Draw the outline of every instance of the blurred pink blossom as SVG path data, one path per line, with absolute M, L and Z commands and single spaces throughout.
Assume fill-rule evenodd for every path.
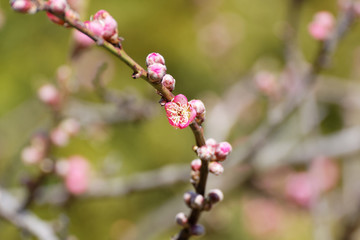
M 68 161 L 67 172 L 65 178 L 65 183 L 67 190 L 71 193 L 75 195 L 78 195 L 83 193 L 87 190 L 89 182 L 89 165 L 88 160 L 81 156 L 71 156 L 73 157 L 69 157 Z
M 59 129 L 60 128 L 64 131 L 70 136 L 74 136 L 75 135 L 79 132 L 80 128 L 80 125 L 78 121 L 72 118 L 66 118 L 68 119 L 64 119 L 59 125 Z
M 328 158 L 323 156 L 318 156 L 320 157 L 315 158 L 311 163 L 309 171 L 312 179 L 312 182 L 316 185 L 316 189 L 320 192 L 324 192 L 327 191 L 336 186 L 340 177 L 340 172 L 338 166 L 333 159 Z
M 255 76 L 255 82 L 258 89 L 264 94 L 269 97 L 276 97 L 279 91 L 279 87 L 280 87 L 275 75 L 273 73 L 266 71 L 259 71 Z
M 255 199 L 249 199 L 245 201 L 243 207 L 243 211 L 246 223 L 250 232 L 257 237 L 261 239 L 267 239 L 270 235 L 274 235 L 281 231 L 284 228 L 285 214 L 282 208 L 276 203 L 266 199 L 260 198 Z
M 294 202 L 303 207 L 310 207 L 314 197 L 315 197 L 315 193 L 313 183 L 311 182 L 311 178 L 309 174 L 306 172 L 303 172 L 299 173 L 293 173 L 288 176 L 286 187 L 286 193 L 289 199 L 293 200 Z
M 94 41 L 89 37 L 83 33 L 79 31 L 74 29 L 73 33 L 73 37 L 76 44 L 81 47 L 84 48 L 86 48 L 92 46 L 94 43 Z
M 312 22 L 309 24 L 308 28 L 310 35 L 314 38 L 318 40 L 323 40 L 327 39 L 330 35 L 334 27 L 335 21 L 334 17 L 333 16 L 330 12 L 325 11 L 321 11 L 321 12 L 316 13 L 314 17 Z
M 50 134 L 50 138 L 53 144 L 60 147 L 63 147 L 67 145 L 69 141 L 69 134 L 63 129 L 59 127 L 53 129 Z
M 40 100 L 49 105 L 55 106 L 59 104 L 61 99 L 60 94 L 58 90 L 54 85 L 50 84 L 46 84 L 42 86 L 41 86 L 38 91 L 38 96 Z
M 38 163 L 42 160 L 44 156 L 44 152 L 39 148 L 35 146 L 28 146 L 22 150 L 21 155 L 22 161 L 27 164 L 34 164 Z
M 324 157 L 316 157 L 312 162 L 308 170 L 309 171 L 305 171 L 296 173 L 292 173 L 288 176 L 286 188 L 286 193 L 289 198 L 294 201 L 301 206 L 306 207 L 310 207 L 312 203 L 316 200 L 319 195 L 329 190 L 335 186 L 338 182 L 340 173 L 337 165 L 331 159 Z

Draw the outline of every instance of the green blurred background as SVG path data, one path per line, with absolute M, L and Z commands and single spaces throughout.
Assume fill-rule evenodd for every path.
M 124 37 L 123 46 L 130 56 L 143 65 L 146 55 L 151 52 L 159 52 L 165 57 L 168 71 L 177 81 L 175 92 L 184 94 L 190 98 L 205 99 L 205 104 L 221 97 L 224 91 L 253 71 L 255 65 L 262 62 L 270 62 L 273 70 L 280 70 L 284 64 L 283 31 L 288 4 L 288 0 L 177 0 L 165 1 L 125 0 L 121 1 L 107 0 L 103 1 L 89 1 L 82 19 L 86 20 L 99 9 L 106 9 L 118 22 L 120 36 Z M 53 82 L 59 65 L 72 64 L 69 55 L 72 45 L 71 30 L 55 25 L 48 20 L 43 12 L 33 15 L 25 15 L 13 12 L 6 1 L 1 0 L 0 6 L 2 17 L 0 35 L 0 184 L 8 188 L 18 187 L 23 176 L 29 175 L 33 170 L 29 167 L 24 167 L 19 157 L 21 149 L 27 144 L 32 133 L 49 124 L 50 114 L 47 108 L 38 101 L 36 95 L 37 88 L 44 82 Z M 72 140 L 69 146 L 56 151 L 57 156 L 68 156 L 75 153 L 86 156 L 98 172 L 102 168 L 104 159 L 111 159 L 119 164 L 112 174 L 116 176 L 123 176 L 175 163 L 187 163 L 196 157 L 190 147 L 195 143 L 190 130 L 174 130 L 168 123 L 164 112 L 157 106 L 150 118 L 140 121 L 113 124 L 104 128 L 104 138 L 92 139 L 86 133 Z M 112 199 L 76 200 L 67 207 L 37 206 L 32 209 L 44 219 L 58 218 L 63 211 L 70 219 L 69 232 L 79 239 L 95 240 L 102 239 L 122 239 L 123 234 L 132 228 L 136 239 L 137 223 L 154 210 L 175 196 L 181 199 L 182 192 L 192 187 L 186 183 L 160 189 L 131 194 L 126 197 Z M 252 239 L 256 238 L 247 232 L 242 213 L 242 188 L 227 194 L 226 199 L 209 214 L 204 214 L 202 222 L 208 227 L 208 233 L 204 239 Z M 159 100 L 153 89 L 143 81 L 131 79 L 131 70 L 121 62 L 101 49 L 93 47 L 81 66 L 76 69 L 78 75 L 105 61 L 109 64 L 106 74 L 107 87 L 120 91 L 135 91 L 146 101 L 155 103 Z M 316 11 L 327 10 L 337 14 L 337 1 L 319 0 L 308 0 L 303 5 L 299 34 L 299 44 L 306 59 L 311 60 L 318 45 L 307 33 L 307 26 Z M 359 27 L 355 28 L 341 44 L 335 55 L 333 65 L 324 73 L 343 78 L 353 77 L 354 53 L 358 46 Z M 311 223 L 307 214 L 301 211 L 294 211 L 288 218 L 287 228 L 278 236 L 269 236 L 270 239 L 311 239 Z M 25 238 L 12 225 L 0 220 L 0 239 L 12 240 Z M 99 102 L 93 91 L 84 87 L 78 92 L 78 97 L 90 101 Z M 232 130 L 238 134 L 229 138 L 230 143 L 249 131 L 249 127 L 241 125 L 236 127 Z M 175 225 L 151 239 L 166 239 L 180 229 Z M 60 181 L 54 177 L 50 182 Z M 182 209 L 174 209 L 174 214 Z

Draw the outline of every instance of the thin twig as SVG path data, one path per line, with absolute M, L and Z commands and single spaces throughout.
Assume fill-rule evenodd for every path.
M 144 69 L 135 61 L 128 55 L 120 44 L 113 44 L 95 35 L 89 30 L 85 26 L 82 22 L 77 19 L 67 18 L 64 14 L 60 14 L 53 12 L 45 2 L 40 0 L 37 0 L 40 10 L 44 10 L 58 17 L 66 22 L 70 26 L 80 31 L 88 36 L 101 46 L 111 53 L 117 57 L 127 65 L 134 71 L 133 78 L 142 78 L 158 91 L 166 101 L 171 101 L 175 96 L 165 87 L 159 82 L 154 82 L 149 79 L 147 75 L 147 71 Z M 196 187 L 196 192 L 199 194 L 204 195 L 206 186 L 208 171 L 208 162 L 202 159 L 202 165 L 200 171 L 200 178 L 199 182 Z M 198 147 L 205 145 L 205 140 L 202 127 L 194 121 L 190 126 L 192 130 Z M 197 223 L 201 213 L 201 211 L 197 210 L 192 210 L 189 219 L 189 223 L 193 225 Z M 185 227 L 180 233 L 181 239 L 188 239 L 191 235 L 189 229 L 189 227 Z

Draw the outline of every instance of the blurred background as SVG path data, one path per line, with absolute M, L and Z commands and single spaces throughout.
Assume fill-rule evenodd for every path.
M 337 18 L 342 10 L 337 1 L 313 0 L 199 0 L 145 1 L 141 0 L 103 1 L 69 1 L 80 13 L 82 20 L 87 20 L 100 9 L 106 9 L 118 22 L 119 35 L 124 38 L 123 47 L 134 60 L 145 67 L 145 57 L 152 52 L 158 52 L 164 56 L 168 72 L 176 79 L 176 94 L 183 93 L 190 99 L 201 99 L 207 108 L 207 119 L 204 126 L 206 137 L 231 142 L 234 152 L 224 165 L 226 171 L 220 176 L 210 175 L 208 189 L 218 187 L 224 191 L 225 199 L 208 213 L 204 213 L 200 219 L 207 232 L 203 239 L 282 239 L 293 240 L 316 239 L 359 239 L 357 228 L 360 217 L 358 207 L 360 203 L 358 177 L 360 170 L 358 159 L 360 147 L 359 106 L 360 49 L 358 45 L 360 29 L 356 23 L 338 45 L 327 68 L 318 76 L 316 87 L 296 111 L 271 133 L 246 162 L 242 162 L 255 133 L 269 117 L 272 109 L 286 101 L 298 71 L 303 74 L 316 56 L 320 45 L 308 32 L 308 26 L 316 12 L 327 10 Z M 197 157 L 191 149 L 195 142 L 190 129 L 176 130 L 168 123 L 165 112 L 158 104 L 159 98 L 154 89 L 141 79 L 133 80 L 128 67 L 103 49 L 94 46 L 81 50 L 74 40 L 73 30 L 56 25 L 49 21 L 43 11 L 34 15 L 19 14 L 11 10 L 8 1 L 0 1 L 0 186 L 21 199 L 24 195 L 24 182 L 38 174 L 38 168 L 22 163 L 21 153 L 36 133 L 49 131 L 53 126 L 54 112 L 38 99 L 38 89 L 46 83 L 67 87 L 67 101 L 62 110 L 63 117 L 72 117 L 80 123 L 81 130 L 65 147 L 53 147 L 52 154 L 53 158 L 62 159 L 79 154 L 90 161 L 91 177 L 99 185 L 93 185 L 90 192 L 70 198 L 64 189 L 62 177 L 50 176 L 42 185 L 43 189 L 29 208 L 39 217 L 53 224 L 63 239 L 167 239 L 181 229 L 174 222 L 175 213 L 188 210 L 182 200 L 183 192 L 193 189 L 189 181 L 190 170 L 189 162 Z M 0 239 L 35 239 L 0 217 Z M 122 192 L 122 184 L 129 186 L 130 190 Z M 120 180 L 111 185 L 105 181 Z

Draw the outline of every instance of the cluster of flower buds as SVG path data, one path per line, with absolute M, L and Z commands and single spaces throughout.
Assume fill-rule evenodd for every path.
M 224 161 L 232 150 L 232 149 L 231 145 L 227 142 L 222 142 L 218 143 L 213 139 L 211 138 L 206 140 L 206 144 L 203 146 L 196 149 L 197 155 L 198 155 L 200 159 L 210 162 L 209 165 L 209 171 L 215 175 L 219 175 L 223 173 L 224 169 L 221 163 L 222 162 Z
M 39 99 L 47 105 L 55 109 L 58 108 L 61 103 L 61 95 L 59 91 L 54 85 L 50 84 L 45 84 L 38 89 L 38 95 Z
M 214 189 L 210 190 L 206 198 L 200 194 L 190 191 L 185 193 L 183 197 L 186 204 L 189 208 L 199 210 L 209 211 L 215 203 L 222 201 L 224 197 L 222 192 L 218 189 Z M 197 236 L 203 235 L 205 233 L 205 229 L 202 225 L 198 224 L 193 225 L 189 226 L 188 219 L 188 217 L 182 212 L 181 212 L 176 215 L 175 220 L 177 224 L 183 227 L 189 227 L 190 230 L 192 235 Z
M 166 73 L 167 69 L 165 64 L 165 60 L 163 56 L 158 53 L 150 53 L 146 58 L 146 62 L 148 73 L 148 77 L 150 81 L 155 82 L 159 82 L 161 81 L 164 86 L 172 92 L 175 88 L 175 80 L 171 75 L 167 74 Z
M 35 134 L 37 135 L 33 136 L 30 142 L 30 145 L 26 147 L 22 150 L 21 156 L 22 160 L 25 164 L 38 164 L 42 162 L 46 156 L 46 154 L 48 150 L 49 142 L 47 137 L 43 134 Z
M 224 197 L 222 191 L 218 189 L 211 189 L 206 197 L 202 195 L 191 191 L 186 192 L 183 197 L 185 202 L 188 207 L 192 209 L 209 211 L 212 207 L 215 204 L 223 200 Z
M 72 194 L 77 195 L 84 193 L 88 189 L 90 169 L 89 164 L 87 159 L 79 155 L 75 155 L 68 158 L 68 159 L 57 161 L 56 165 L 55 170 L 57 174 L 64 178 L 65 186 L 68 191 Z
M 37 12 L 37 10 L 38 10 L 36 5 L 33 1 L 29 0 L 11 0 L 10 3 L 12 9 L 18 12 L 29 14 L 33 14 Z
M 92 32 L 97 36 L 103 38 L 103 39 L 112 43 L 115 44 L 119 43 L 118 30 L 118 26 L 116 21 L 107 11 L 103 10 L 99 10 L 93 17 L 91 21 L 85 22 L 85 26 Z
M 322 41 L 328 39 L 334 28 L 335 20 L 332 14 L 331 13 L 326 11 L 322 11 L 315 14 L 313 21 L 309 24 L 308 29 L 310 34 L 314 39 Z
M 51 142 L 55 145 L 61 147 L 65 146 L 68 144 L 70 137 L 74 136 L 79 132 L 80 126 L 80 125 L 77 120 L 70 118 L 69 118 L 60 122 L 60 124 L 51 131 L 50 136 Z

